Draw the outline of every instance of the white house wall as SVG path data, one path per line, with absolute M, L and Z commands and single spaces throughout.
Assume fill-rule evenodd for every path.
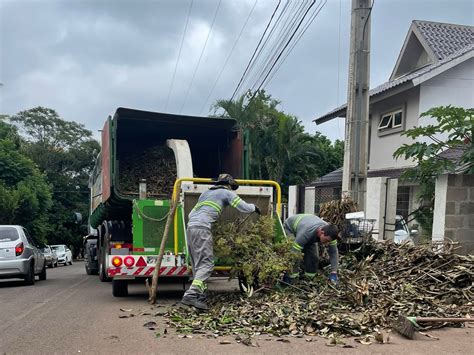
M 470 108 L 474 107 L 474 57 L 439 75 L 420 84 L 420 114 L 433 107 L 451 105 L 459 107 Z M 436 121 L 430 118 L 423 118 L 419 120 L 419 126 L 425 126 Z M 430 140 L 426 138 L 427 143 Z
M 410 128 L 418 124 L 419 110 L 419 88 L 415 87 L 399 94 L 393 96 L 382 101 L 373 104 L 370 110 L 371 118 L 370 127 L 371 125 L 370 142 L 369 169 L 372 170 L 396 168 L 400 168 L 415 165 L 411 162 L 408 162 L 403 159 L 394 160 L 393 155 L 394 151 L 404 143 L 412 144 L 412 139 L 399 135 L 402 133 L 399 132 L 383 136 L 378 136 L 378 127 L 380 115 L 397 108 L 401 106 L 405 107 L 405 129 Z

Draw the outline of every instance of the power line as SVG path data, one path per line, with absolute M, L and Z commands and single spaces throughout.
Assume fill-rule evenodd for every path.
M 323 0 L 320 0 L 313 13 L 308 21 L 304 26 L 304 29 L 300 32 L 288 51 L 287 51 L 285 55 L 276 68 L 269 77 L 267 81 L 262 84 L 263 89 L 272 80 L 274 76 L 278 71 L 286 59 L 292 51 L 314 20 L 319 14 L 320 12 L 327 2 L 327 0 L 321 1 Z
M 253 82 L 249 76 L 252 72 L 255 67 L 256 63 L 258 62 L 260 57 L 264 52 L 266 48 L 268 43 L 270 43 L 269 39 L 272 37 L 275 30 L 278 26 L 281 20 L 284 16 L 289 8 L 289 4 L 290 4 L 289 0 L 287 0 L 270 31 L 270 32 L 265 39 L 264 43 L 263 44 L 259 50 L 254 61 L 251 65 L 248 74 L 249 74 L 244 80 L 242 86 L 244 85 L 245 81 L 248 81 Z M 255 78 L 257 77 L 257 73 L 258 73 L 262 70 L 263 70 L 264 63 L 262 62 L 255 74 L 252 76 Z
M 251 64 L 264 37 L 281 3 L 281 0 L 279 0 L 263 33 L 260 39 L 246 68 L 243 74 L 242 75 L 240 80 L 231 97 L 231 101 L 232 101 L 242 83 L 243 80 L 245 76 L 248 71 Z
M 284 28 L 280 32 L 282 38 L 279 41 L 275 51 L 269 56 L 267 61 L 262 71 L 252 87 L 251 86 L 251 91 L 256 91 L 259 89 L 253 89 L 264 82 L 267 76 L 272 70 L 274 65 L 284 51 L 287 45 L 291 39 L 291 34 L 300 19 L 304 19 L 304 13 L 310 9 L 312 5 L 305 11 L 306 3 L 301 3 L 298 9 L 296 9 L 295 13 L 292 19 L 285 22 L 287 22 Z
M 280 58 L 283 54 L 285 50 L 291 42 L 305 18 L 311 8 L 314 4 L 316 0 L 314 0 L 305 12 L 302 19 L 299 22 L 296 28 L 293 32 L 283 48 L 280 52 L 270 68 L 262 82 L 258 88 L 254 93 L 252 97 L 252 99 L 255 95 L 255 93 L 259 91 L 265 81 L 268 77 Z
M 184 30 L 179 49 L 178 55 L 175 66 L 171 84 L 168 95 L 164 111 L 166 112 L 170 97 L 174 83 L 176 73 L 179 62 L 183 44 L 187 30 L 189 20 L 194 0 L 191 0 L 189 10 L 187 16 Z
M 255 0 L 254 4 L 249 13 L 245 22 L 242 27 L 240 32 L 224 64 L 215 81 L 209 94 L 203 104 L 200 110 L 200 115 L 204 108 L 216 86 L 234 50 L 237 44 L 240 39 L 243 32 L 255 8 L 258 0 Z
M 276 35 L 277 38 L 274 47 L 276 49 L 270 51 L 266 56 L 256 73 L 254 83 L 250 88 L 251 92 L 254 89 L 265 75 L 274 59 L 278 54 L 283 46 L 288 37 L 288 35 L 293 27 L 297 19 L 303 12 L 306 5 L 306 1 L 304 2 L 293 2 L 293 8 L 289 8 L 289 14 L 283 23 Z
M 222 0 L 219 0 L 219 2 L 215 11 L 213 19 L 210 28 L 198 61 L 195 68 L 192 78 L 186 93 L 183 103 L 179 112 L 181 113 L 187 101 L 188 96 L 193 83 L 198 69 L 205 50 L 213 28 L 216 19 Z

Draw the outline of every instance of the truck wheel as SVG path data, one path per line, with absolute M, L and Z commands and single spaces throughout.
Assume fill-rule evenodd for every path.
M 24 280 L 25 285 L 34 285 L 35 281 L 34 268 L 34 266 L 32 262 L 29 266 L 29 269 L 27 274 L 25 275 Z
M 124 297 L 128 296 L 128 281 L 126 280 L 112 280 L 112 286 L 113 296 L 116 297 Z
M 46 265 L 44 265 L 42 270 L 40 274 L 39 275 L 39 280 L 46 280 L 47 276 L 46 271 Z
M 111 278 L 107 276 L 106 270 L 105 259 L 106 259 L 104 254 L 105 254 L 103 250 L 101 250 L 101 254 L 99 266 L 99 278 L 101 282 L 110 282 L 111 280 Z

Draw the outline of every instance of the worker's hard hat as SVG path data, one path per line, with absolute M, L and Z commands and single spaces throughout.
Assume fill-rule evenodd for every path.
M 234 180 L 232 176 L 228 174 L 220 174 L 217 179 L 216 184 L 217 185 L 226 185 L 230 186 L 232 190 L 237 190 L 239 186 L 238 183 Z

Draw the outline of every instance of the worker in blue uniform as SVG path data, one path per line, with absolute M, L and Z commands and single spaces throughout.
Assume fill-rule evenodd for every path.
M 226 206 L 230 206 L 244 213 L 251 213 L 255 212 L 260 214 L 260 211 L 256 205 L 247 203 L 240 198 L 234 191 L 239 187 L 238 183 L 228 174 L 220 174 L 214 186 L 208 190 L 201 194 L 196 205 L 190 213 L 187 229 L 187 239 L 188 249 L 190 253 L 193 275 L 192 285 L 185 293 L 182 299 L 181 303 L 203 310 L 208 310 L 207 299 L 207 281 L 210 277 L 214 269 L 213 238 L 211 231 L 212 224 L 217 220 Z

